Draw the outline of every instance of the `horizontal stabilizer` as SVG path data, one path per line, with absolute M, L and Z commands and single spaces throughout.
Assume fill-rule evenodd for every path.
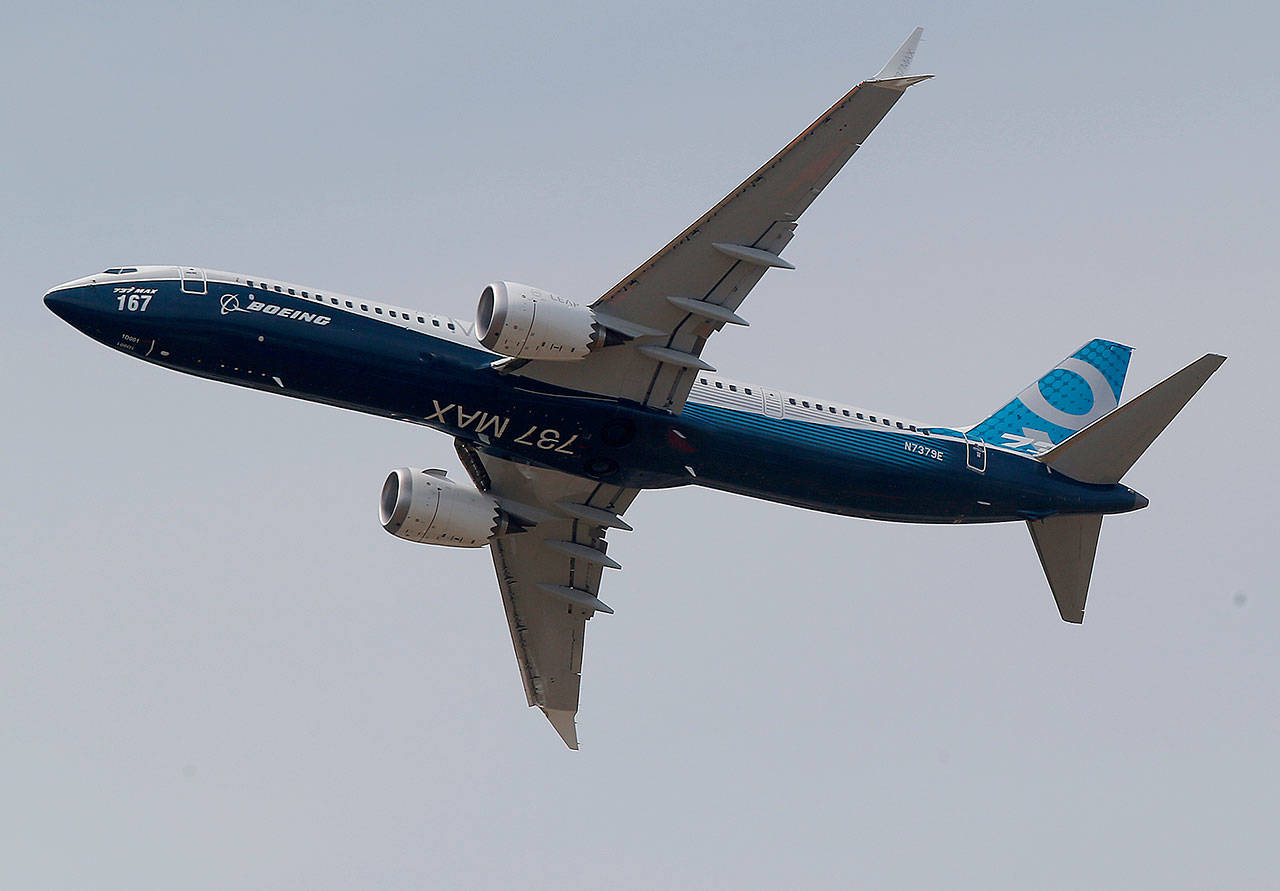
M 1063 621 L 1075 624 L 1083 623 L 1084 610 L 1102 521 L 1102 514 L 1054 515 L 1027 524 Z
M 1207 354 L 1141 395 L 1106 415 L 1044 454 L 1040 459 L 1054 470 L 1081 482 L 1100 484 L 1116 484 L 1192 397 L 1225 360 L 1223 355 Z

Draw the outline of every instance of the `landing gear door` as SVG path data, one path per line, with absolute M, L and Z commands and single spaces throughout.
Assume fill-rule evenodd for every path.
M 205 272 L 203 268 L 191 267 L 181 267 L 181 289 L 184 293 L 202 295 L 207 293 L 207 288 Z
M 966 446 L 967 466 L 972 470 L 979 473 L 985 473 L 987 462 L 987 445 L 981 438 L 970 439 L 966 433 Z

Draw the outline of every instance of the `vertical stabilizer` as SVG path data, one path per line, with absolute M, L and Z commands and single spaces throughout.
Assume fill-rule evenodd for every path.
M 1102 522 L 1102 514 L 1055 515 L 1027 523 L 1028 527 L 1063 621 L 1078 624 L 1083 623 L 1084 610 Z
M 1018 394 L 1015 398 L 992 415 L 968 430 L 968 437 L 1033 455 L 1046 451 L 1113 410 L 1118 404 L 1130 360 L 1131 348 L 1111 341 L 1094 338 Z

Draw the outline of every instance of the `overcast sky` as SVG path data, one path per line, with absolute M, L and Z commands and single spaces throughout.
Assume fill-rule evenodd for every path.
M 5 321 L 0 338 L 5 417 L 0 526 L 0 864 L 10 887 L 89 888 L 613 887 L 1140 888 L 1271 887 L 1279 870 L 1280 608 L 1275 591 L 1278 165 L 1276 11 L 1261 4 L 739 3 L 384 5 L 11 3 L 0 39 L 5 138 L 0 146 Z M 1134 345 L 1130 397 L 1209 350 L 1232 357 L 1124 481 L 1152 499 L 1147 511 L 1106 521 L 1084 626 L 1061 623 L 1024 527 L 911 527 L 827 516 L 694 488 L 641 495 L 609 552 L 626 565 L 602 595 L 618 611 L 588 624 L 577 754 L 525 702 L 488 553 L 410 545 L 378 528 L 376 500 L 386 471 L 404 464 L 460 470 L 446 435 L 166 372 L 96 345 L 45 310 L 39 298 L 50 285 L 118 264 L 179 263 L 250 272 L 468 318 L 486 281 L 511 278 L 590 302 L 708 208 L 858 80 L 873 75 L 915 25 L 926 27 L 914 68 L 938 77 L 911 90 L 803 219 L 787 256 L 799 269 L 769 274 L 742 310 L 754 324 L 716 337 L 706 355 L 725 374 L 937 423 L 973 423 L 1094 335 Z

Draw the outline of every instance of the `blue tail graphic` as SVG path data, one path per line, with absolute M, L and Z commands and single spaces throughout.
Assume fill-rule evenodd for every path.
M 1033 454 L 1040 454 L 1117 408 L 1132 349 L 1120 344 L 1095 338 L 1057 365 L 998 411 L 968 430 L 966 434 L 970 439 L 980 439 L 992 444 Z

